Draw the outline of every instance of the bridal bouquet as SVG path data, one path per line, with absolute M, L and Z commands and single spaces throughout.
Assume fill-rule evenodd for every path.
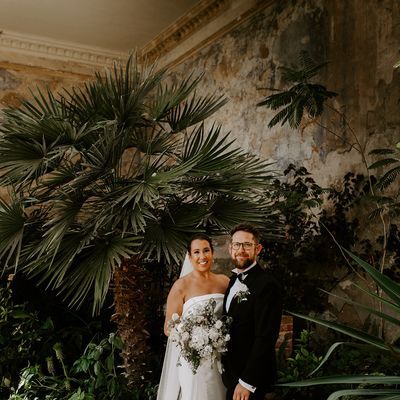
M 216 306 L 215 300 L 211 300 L 193 307 L 183 319 L 176 313 L 172 315 L 172 319 L 168 325 L 170 333 L 170 339 L 178 344 L 180 351 L 180 356 L 184 358 L 190 366 L 194 374 L 202 361 L 208 361 L 212 367 L 216 360 L 218 369 L 222 373 L 222 366 L 220 360 L 220 355 L 227 350 L 227 343 L 230 339 L 228 332 L 229 325 L 231 321 L 230 317 L 224 316 L 217 318 L 214 311 Z

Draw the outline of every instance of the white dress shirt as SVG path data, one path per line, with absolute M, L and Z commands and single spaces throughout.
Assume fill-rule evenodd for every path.
M 227 312 L 229 311 L 229 308 L 234 297 L 238 291 L 239 290 L 240 282 L 239 278 L 237 277 L 235 281 L 228 294 L 226 303 L 225 307 Z M 245 279 L 247 275 L 246 276 L 246 272 L 247 272 L 256 265 L 255 261 L 252 265 L 245 269 L 240 271 L 236 268 L 231 271 L 237 275 L 240 273 L 244 274 L 243 275 L 243 279 Z

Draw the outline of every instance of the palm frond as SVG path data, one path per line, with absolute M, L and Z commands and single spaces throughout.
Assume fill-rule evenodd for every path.
M 179 132 L 206 119 L 213 114 L 227 102 L 227 100 L 223 94 L 219 96 L 215 95 L 200 97 L 193 95 L 190 99 L 178 105 L 172 109 L 166 118 L 173 132 Z
M 241 222 L 246 221 L 260 227 L 264 225 L 265 219 L 270 211 L 265 208 L 262 203 L 258 206 L 253 202 L 229 196 L 215 198 L 208 206 L 208 213 L 206 214 L 202 224 L 206 226 L 208 225 L 217 227 L 220 232 L 228 232 L 232 227 Z
M 157 93 L 154 99 L 149 106 L 149 118 L 154 121 L 163 121 L 171 109 L 177 106 L 189 96 L 189 95 L 195 88 L 201 80 L 204 74 L 199 74 L 194 80 L 191 73 L 187 78 L 183 79 L 179 84 L 165 85 L 159 85 L 157 89 Z
M 65 300 L 69 300 L 70 307 L 80 308 L 90 292 L 93 294 L 93 314 L 98 313 L 105 299 L 112 275 L 113 269 L 120 265 L 123 258 L 128 258 L 137 252 L 141 243 L 141 238 L 134 236 L 110 236 L 99 238 L 82 248 L 83 240 L 77 235 L 73 237 L 67 237 L 68 246 L 61 246 L 50 266 L 41 260 L 32 261 L 25 269 L 29 275 L 40 275 L 43 283 L 48 281 L 48 286 L 56 289 L 58 293 L 63 294 Z
M 179 143 L 171 132 L 167 131 L 163 129 L 157 129 L 154 127 L 143 127 L 134 130 L 130 136 L 130 142 L 129 144 L 133 146 L 139 151 L 146 155 L 159 155 L 161 154 L 170 156 L 174 153 L 179 145 Z
M 87 84 L 81 89 L 75 89 L 71 92 L 67 92 L 69 96 L 68 104 L 70 112 L 82 123 L 89 121 L 116 121 L 119 127 L 132 127 L 136 125 L 140 126 L 145 124 L 145 109 L 143 105 L 146 98 L 151 92 L 158 85 L 165 74 L 165 70 L 154 71 L 155 66 L 149 68 L 145 65 L 139 67 L 139 64 L 132 55 L 125 66 L 115 63 L 112 71 L 106 71 L 104 76 L 97 72 L 95 80 Z
M 27 218 L 25 215 L 24 210 L 23 202 L 13 196 L 12 200 L 9 204 L 0 198 L 0 260 L 7 255 L 5 261 L 3 261 L 3 268 L 7 269 L 10 259 L 14 259 L 16 267 L 18 265 L 20 253 L 24 236 L 24 228 Z
M 158 219 L 148 223 L 144 239 L 143 250 L 145 253 L 159 260 L 164 256 L 168 264 L 180 262 L 186 250 L 186 245 L 189 237 L 195 232 L 204 231 L 204 227 L 199 223 L 208 212 L 208 206 L 195 203 L 182 203 L 178 201 L 170 204 L 160 215 Z

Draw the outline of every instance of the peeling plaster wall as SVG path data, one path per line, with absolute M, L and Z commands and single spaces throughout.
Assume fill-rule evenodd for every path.
M 43 68 L 19 64 L 15 64 L 0 62 L 0 110 L 6 106 L 19 106 L 21 98 L 32 98 L 30 90 L 36 91 L 36 87 L 46 91 L 46 86 L 55 92 L 60 91 L 62 87 L 69 88 L 76 85 L 80 85 L 90 77 L 87 75 L 64 72 Z M 1 120 L 1 111 L 0 118 Z
M 393 69 L 393 65 L 400 57 L 400 2 L 396 0 L 360 0 L 342 1 L 320 0 L 281 0 L 276 2 L 172 69 L 175 79 L 179 79 L 189 71 L 205 72 L 205 77 L 199 89 L 200 93 L 223 93 L 231 100 L 213 119 L 222 124 L 224 131 L 230 131 L 237 140 L 237 145 L 276 162 L 279 169 L 283 170 L 289 163 L 303 165 L 310 170 L 319 184 L 324 185 L 334 182 L 348 171 L 364 171 L 359 154 L 346 141 L 354 144 L 353 130 L 366 150 L 394 142 L 400 135 L 400 117 L 398 100 L 400 96 L 400 71 Z M 272 92 L 265 88 L 283 88 L 279 67 L 296 63 L 301 50 L 306 50 L 317 62 L 330 61 L 317 80 L 339 94 L 332 104 L 343 112 L 351 128 L 344 129 L 344 122 L 336 113 L 325 114 L 321 124 L 341 135 L 343 131 L 345 140 L 339 139 L 325 129 L 314 124 L 306 124 L 296 131 L 285 125 L 269 129 L 267 125 L 274 113 L 262 107 L 256 107 L 257 103 Z

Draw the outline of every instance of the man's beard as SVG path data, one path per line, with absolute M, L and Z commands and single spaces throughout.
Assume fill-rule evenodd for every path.
M 249 267 L 253 264 L 254 260 L 252 260 L 248 258 L 242 263 L 244 264 L 240 264 L 236 258 L 235 259 L 234 257 L 233 262 L 236 268 L 240 269 L 244 269 L 243 270 Z

